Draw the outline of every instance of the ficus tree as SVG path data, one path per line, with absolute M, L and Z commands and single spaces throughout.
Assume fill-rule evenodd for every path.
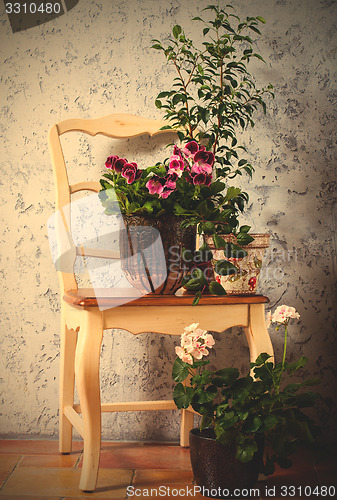
M 251 17 L 241 20 L 231 5 L 223 7 L 211 5 L 202 10 L 211 14 L 210 21 L 195 16 L 192 20 L 201 23 L 203 41 L 199 48 L 193 40 L 189 39 L 180 25 L 175 25 L 171 35 L 165 43 L 155 39 L 153 48 L 163 52 L 169 64 L 174 67 L 176 75 L 171 89 L 159 93 L 155 102 L 156 106 L 165 111 L 164 117 L 169 123 L 166 128 L 175 128 L 181 141 L 195 140 L 214 152 L 216 177 L 233 178 L 245 172 L 251 177 L 254 168 L 245 156 L 246 148 L 240 141 L 238 132 L 254 125 L 253 117 L 256 110 L 261 107 L 266 113 L 266 104 L 264 98 L 269 95 L 273 96 L 272 85 L 268 84 L 266 88 L 258 89 L 249 70 L 249 63 L 254 58 L 263 61 L 263 57 L 254 50 L 255 38 L 262 34 L 258 26 L 266 22 L 261 16 Z

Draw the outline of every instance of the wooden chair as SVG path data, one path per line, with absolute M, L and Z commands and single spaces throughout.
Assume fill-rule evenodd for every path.
M 100 404 L 99 370 L 100 352 L 104 329 L 116 328 L 123 329 L 135 334 L 146 332 L 180 335 L 184 327 L 198 321 L 202 329 L 221 331 L 233 326 L 242 326 L 248 342 L 251 360 L 255 360 L 258 354 L 265 351 L 273 356 L 273 348 L 265 325 L 264 308 L 269 299 L 262 296 L 239 297 L 231 296 L 220 297 L 210 296 L 202 298 L 200 306 L 192 307 L 192 297 L 188 295 L 168 296 L 150 295 L 130 301 L 130 291 L 114 289 L 79 289 L 73 270 L 58 270 L 61 292 L 61 329 L 59 437 L 59 448 L 61 453 L 70 453 L 72 444 L 72 427 L 76 428 L 84 440 L 83 464 L 79 488 L 84 491 L 93 491 L 96 486 L 99 464 L 101 441 L 101 412 L 157 410 L 171 410 L 176 408 L 173 400 L 113 403 Z M 73 266 L 77 255 L 117 258 L 114 254 L 74 245 L 65 212 L 71 209 L 71 195 L 81 190 L 100 191 L 100 182 L 81 182 L 70 186 L 60 140 L 60 136 L 68 132 L 77 131 L 94 136 L 99 133 L 112 138 L 128 138 L 146 134 L 150 136 L 165 132 L 159 129 L 165 124 L 160 121 L 147 119 L 125 114 L 114 114 L 99 119 L 85 120 L 67 120 L 54 125 L 50 131 L 49 142 L 55 177 L 56 195 L 56 208 L 63 216 L 63 229 L 60 233 L 60 245 L 69 247 Z M 181 411 L 181 427 L 180 444 L 188 447 L 188 434 L 193 425 L 193 410 Z M 74 390 L 75 378 L 80 404 L 74 404 Z

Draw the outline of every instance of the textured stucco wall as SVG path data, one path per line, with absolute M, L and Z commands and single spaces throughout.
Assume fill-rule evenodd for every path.
M 47 133 L 53 123 L 72 117 L 95 117 L 114 112 L 128 112 L 159 119 L 161 113 L 153 105 L 157 93 L 169 87 L 173 76 L 160 53 L 150 50 L 151 38 L 164 38 L 174 24 L 182 24 L 190 35 L 199 35 L 189 20 L 210 2 L 205 0 L 128 0 L 108 1 L 80 0 L 79 4 L 67 14 L 44 25 L 13 34 L 1 2 L 0 8 L 1 114 L 1 261 L 2 291 L 1 295 L 0 432 L 1 436 L 57 436 L 59 339 L 59 301 L 58 284 L 49 253 L 46 223 L 53 211 L 54 197 L 51 164 L 47 147 Z M 290 360 L 303 353 L 311 359 L 305 374 L 323 377 L 319 390 L 326 400 L 321 404 L 320 419 L 332 437 L 336 414 L 336 236 L 336 182 L 334 169 L 336 158 L 336 36 L 337 4 L 335 0 L 232 0 L 241 15 L 263 15 L 267 20 L 258 48 L 268 64 L 256 64 L 256 78 L 261 85 L 273 81 L 276 96 L 266 116 L 258 115 L 255 129 L 246 134 L 245 141 L 257 171 L 249 185 L 250 203 L 245 222 L 251 224 L 254 230 L 271 233 L 271 245 L 259 292 L 269 296 L 272 307 L 284 303 L 295 306 L 301 314 L 301 321 L 291 326 L 289 349 Z M 101 380 L 104 400 L 152 399 L 170 397 L 172 385 L 170 375 L 174 352 L 174 338 L 150 335 L 134 337 L 126 332 L 105 332 L 102 354 Z M 99 139 L 98 143 L 82 138 L 77 148 L 72 140 L 65 150 L 71 155 L 71 179 L 99 179 L 105 156 L 113 150 L 145 165 L 147 158 L 161 159 L 162 138 L 129 141 L 125 144 Z M 103 437 L 107 439 L 146 439 L 177 440 L 179 427 L 177 412 L 103 415 Z M 224 333 L 222 345 L 216 347 L 216 364 L 244 364 L 248 362 L 248 349 L 241 331 L 235 330 Z M 277 357 L 281 356 L 281 336 L 271 333 Z

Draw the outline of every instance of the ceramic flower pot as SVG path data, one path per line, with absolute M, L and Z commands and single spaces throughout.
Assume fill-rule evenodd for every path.
M 195 483 L 202 488 L 207 497 L 220 499 L 233 498 L 233 493 L 236 489 L 235 498 L 250 498 L 247 493 L 255 484 L 257 480 L 259 472 L 259 468 L 263 455 L 263 440 L 259 440 L 258 449 L 251 461 L 244 463 L 235 458 L 236 451 L 235 444 L 228 446 L 216 442 L 213 429 L 204 429 L 201 433 L 198 427 L 190 431 L 190 457 Z
M 181 228 L 181 218 L 171 215 L 167 215 L 157 218 L 149 216 L 129 216 L 123 215 L 123 221 L 126 230 L 121 231 L 120 242 L 121 265 L 125 275 L 130 283 L 144 294 L 151 293 L 173 295 L 180 287 L 184 276 L 189 270 L 192 264 L 184 256 L 184 249 L 195 252 L 196 238 L 196 227 Z
M 228 294 L 235 295 L 248 295 L 255 294 L 257 288 L 259 276 L 261 270 L 265 249 L 268 248 L 270 235 L 268 234 L 250 234 L 254 239 L 254 241 L 243 247 L 247 252 L 247 256 L 241 259 L 231 258 L 227 258 L 222 249 L 216 249 L 213 242 L 212 236 L 204 235 L 205 241 L 212 251 L 214 260 L 227 260 L 234 264 L 239 270 L 237 274 L 221 276 L 215 272 L 215 278 L 224 288 Z M 233 235 L 221 235 L 225 241 L 237 244 L 236 239 Z

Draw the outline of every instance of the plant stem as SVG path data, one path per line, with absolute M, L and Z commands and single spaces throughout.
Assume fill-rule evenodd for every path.
M 284 368 L 284 367 L 286 355 L 287 343 L 287 325 L 289 324 L 285 323 L 285 332 L 284 349 L 282 365 L 282 369 L 281 376 Z

